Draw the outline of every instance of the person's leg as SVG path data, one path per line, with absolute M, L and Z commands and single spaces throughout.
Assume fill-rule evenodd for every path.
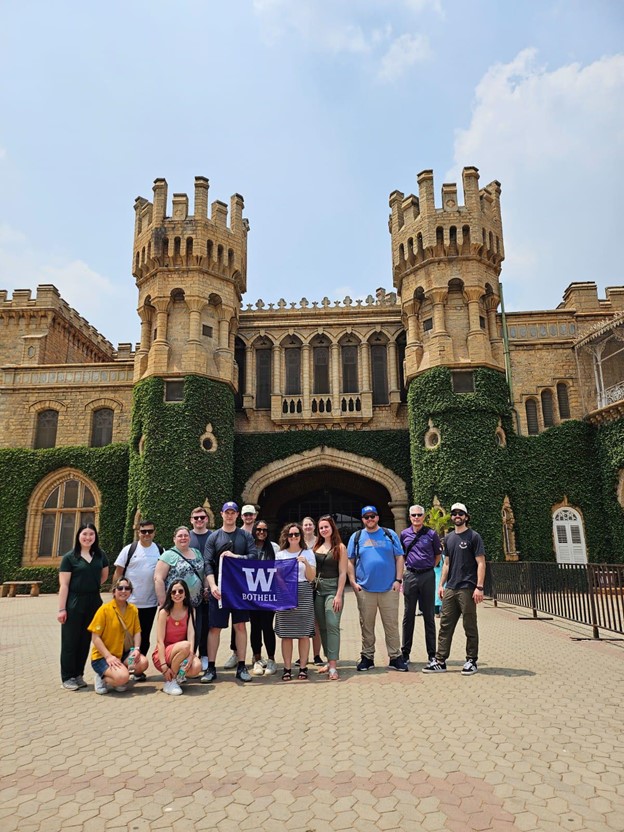
M 214 627 L 210 627 L 208 637 L 208 657 L 209 663 L 214 664 L 215 662 L 220 640 L 221 628 Z
M 415 624 L 416 608 L 418 597 L 418 576 L 411 571 L 405 570 L 403 580 L 404 612 L 402 626 L 402 654 L 406 660 L 409 658 L 413 643 L 413 637 Z
M 309 656 L 310 637 L 303 637 L 298 639 L 298 646 L 300 665 L 300 670 L 306 668 Z
M 135 675 L 143 674 L 148 667 L 148 661 L 147 657 L 143 656 L 140 652 L 137 655 L 135 652 L 135 656 L 132 673 Z M 125 663 L 127 667 L 127 659 Z
M 372 661 L 374 659 L 375 645 L 375 621 L 377 613 L 377 597 L 378 593 L 371 593 L 363 589 L 359 592 L 356 592 L 362 636 L 362 656 Z
M 261 613 L 261 620 L 263 639 L 268 659 L 275 661 L 276 642 L 276 638 L 274 630 L 274 611 L 265 611 Z
M 430 661 L 435 656 L 436 648 L 435 605 L 435 572 L 431 570 L 418 576 L 418 602 L 423 618 L 427 656 Z
M 247 643 L 247 636 L 246 623 L 243 622 L 233 624 L 236 642 L 236 652 L 239 664 L 245 662 Z
M 61 652 L 60 657 L 61 675 L 62 683 L 81 674 L 79 659 L 81 651 L 82 622 L 83 616 L 79 611 L 70 609 L 68 604 L 66 621 L 61 627 Z
M 340 626 L 341 612 L 336 613 L 333 607 L 335 595 L 331 594 L 324 596 L 324 610 L 326 625 L 326 640 L 324 647 L 330 669 L 336 668 L 336 664 L 339 657 L 340 643 Z
M 231 628 L 230 648 L 233 653 L 237 653 L 237 646 L 236 631 L 234 623 L 232 623 Z
M 281 647 L 284 666 L 284 669 L 290 670 L 292 666 L 293 639 L 289 638 L 282 638 L 281 641 Z
M 171 646 L 170 657 L 168 662 L 169 666 L 174 673 L 177 674 L 183 661 L 190 662 L 193 656 L 193 651 L 189 641 L 181 641 Z
M 402 655 L 401 649 L 398 620 L 399 620 L 399 593 L 389 589 L 389 592 L 378 593 L 378 605 L 384 630 L 387 651 L 390 660 L 394 659 Z
M 321 652 L 322 636 L 320 632 L 320 628 L 318 623 L 315 619 L 315 630 L 313 638 L 313 655 L 314 659 L 320 656 Z
M 155 616 L 157 611 L 157 607 L 150 607 L 146 608 L 139 608 L 138 611 L 139 620 L 141 628 L 141 638 L 140 651 L 142 655 L 147 656 L 149 651 L 151 632 Z
M 252 651 L 253 661 L 256 662 L 260 660 L 262 651 L 262 626 L 261 621 L 262 611 L 252 611 L 250 614 L 250 642 Z
M 472 595 L 473 590 L 469 589 L 458 590 L 459 594 L 458 599 L 461 610 L 463 626 L 466 637 L 466 659 L 473 659 L 476 663 L 478 659 L 479 643 L 479 639 L 477 623 L 477 606 L 474 601 Z
M 446 588 L 444 593 L 438 637 L 438 646 L 435 657 L 437 661 L 444 663 L 449 655 L 454 631 L 460 616 L 461 611 L 457 597 L 457 590 L 454 590 Z
M 325 611 L 325 602 L 326 596 L 317 591 L 314 595 L 315 634 L 313 641 L 313 645 L 314 655 L 320 655 L 320 644 L 317 649 L 316 636 L 318 632 L 323 651 L 327 657 L 327 625 Z

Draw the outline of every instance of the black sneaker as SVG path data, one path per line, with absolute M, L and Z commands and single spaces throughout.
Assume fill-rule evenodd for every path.
M 403 672 L 407 672 L 409 669 L 407 664 L 403 656 L 399 656 L 393 659 L 390 659 L 389 663 L 389 667 L 392 669 Z
M 237 668 L 236 677 L 237 679 L 243 682 L 252 682 L 252 677 L 249 672 L 247 667 L 244 666 L 238 669 Z
M 316 666 L 323 666 L 326 664 L 325 663 L 320 655 L 316 655 L 313 659 L 313 664 Z
M 205 684 L 210 683 L 216 681 L 217 677 L 217 672 L 215 667 L 209 667 L 204 674 L 200 677 L 200 682 Z
M 357 664 L 356 669 L 358 671 L 367 671 L 375 666 L 373 660 L 366 657 L 363 654 L 359 663 Z
M 445 662 L 440 662 L 434 658 L 427 663 L 422 669 L 422 672 L 427 673 L 437 673 L 446 672 L 447 668 Z
M 477 663 L 474 659 L 467 658 L 465 663 L 461 671 L 462 675 L 472 675 L 478 671 Z

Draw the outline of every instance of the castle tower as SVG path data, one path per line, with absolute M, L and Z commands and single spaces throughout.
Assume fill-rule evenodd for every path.
M 136 354 L 126 533 L 128 537 L 138 515 L 157 519 L 163 542 L 176 526 L 188 520 L 190 510 L 204 504 L 212 523 L 223 503 L 233 497 L 234 395 L 237 379 L 234 348 L 242 294 L 246 291 L 246 273 L 248 221 L 243 217 L 243 198 L 236 193 L 231 197 L 228 222 L 228 205 L 214 201 L 208 218 L 208 179 L 196 176 L 193 213 L 189 215 L 189 200 L 187 194 L 174 194 L 171 215 L 167 216 L 167 180 L 155 179 L 153 203 L 139 196 L 135 202 L 135 225 L 133 255 L 133 272 L 139 292 L 138 313 L 141 319 L 141 342 Z
M 496 181 L 479 190 L 479 173 L 476 167 L 465 167 L 462 172 L 464 205 L 458 205 L 457 184 L 443 184 L 442 189 L 442 206 L 435 207 L 433 172 L 427 169 L 418 174 L 419 197 L 395 191 L 390 195 L 391 212 L 389 226 L 391 235 L 394 284 L 401 298 L 403 318 L 407 334 L 405 369 L 406 382 L 434 366 L 446 366 L 457 369 L 479 366 L 503 369 L 502 342 L 497 329 L 496 310 L 500 300 L 498 280 L 504 255 L 500 206 L 500 183 Z
M 186 194 L 173 194 L 172 215 L 167 216 L 167 183 L 165 179 L 155 179 L 153 203 L 139 196 L 135 202 L 135 225 L 133 255 L 133 272 L 139 292 L 138 313 L 141 319 L 141 340 L 135 363 L 135 381 L 150 375 L 167 376 L 198 374 L 234 385 L 234 340 L 237 329 L 241 296 L 246 290 L 246 274 L 248 221 L 242 216 L 244 199 L 236 193 L 230 198 L 229 226 L 227 205 L 220 201 L 214 201 L 208 218 L 208 179 L 198 176 L 195 180 L 194 213 L 189 215 L 189 200 Z

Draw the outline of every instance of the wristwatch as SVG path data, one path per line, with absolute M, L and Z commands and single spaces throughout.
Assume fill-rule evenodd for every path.
M 485 587 L 481 586 L 477 585 L 476 588 L 478 591 L 483 592 L 484 588 Z
M 403 579 L 395 578 L 395 582 L 399 582 L 397 583 L 401 584 L 403 583 Z

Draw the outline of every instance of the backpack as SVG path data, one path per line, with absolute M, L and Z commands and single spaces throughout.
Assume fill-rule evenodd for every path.
M 137 548 L 139 544 L 139 541 L 134 541 L 130 546 L 127 557 L 126 563 L 123 569 L 121 577 L 125 576 L 126 571 L 130 563 L 130 561 Z M 160 556 L 164 552 L 164 548 L 160 544 L 156 543 Z

